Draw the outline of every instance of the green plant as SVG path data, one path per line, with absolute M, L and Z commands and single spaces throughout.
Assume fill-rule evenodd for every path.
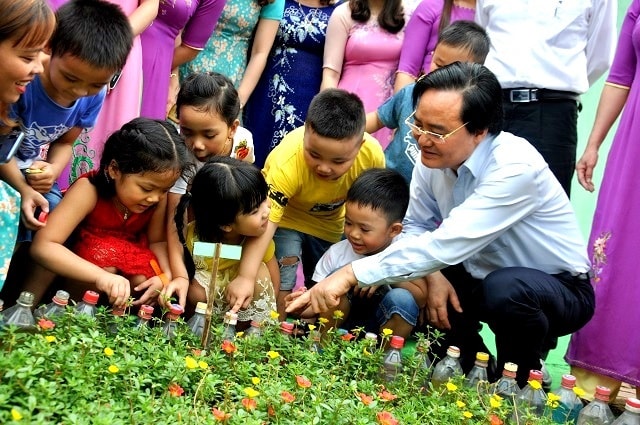
M 275 324 L 264 325 L 264 335 L 259 338 L 245 338 L 240 333 L 234 342 L 221 342 L 222 326 L 217 323 L 212 329 L 212 344 L 208 350 L 200 350 L 199 341 L 184 328 L 170 341 L 163 337 L 159 320 L 153 328 L 132 329 L 133 317 L 115 318 L 101 310 L 97 318 L 74 316 L 70 309 L 64 316 L 56 317 L 55 322 L 40 322 L 37 333 L 22 333 L 12 327 L 0 330 L 0 423 L 77 424 L 332 424 L 499 424 L 508 412 L 502 403 L 481 391 L 466 388 L 456 380 L 438 392 L 428 391 L 428 371 L 422 369 L 424 350 L 406 358 L 404 370 L 391 385 L 380 382 L 382 351 L 369 341 L 340 336 L 332 329 L 326 330 L 322 353 L 311 351 L 311 339 L 296 339 L 282 335 Z M 118 328 L 117 335 L 107 331 L 114 320 Z M 537 419 L 536 424 L 552 423 L 547 419 Z M 422 336 L 418 344 L 427 344 Z

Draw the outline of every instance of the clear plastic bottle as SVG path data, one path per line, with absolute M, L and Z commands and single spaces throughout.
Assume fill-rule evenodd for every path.
M 34 300 L 34 294 L 27 291 L 21 292 L 16 304 L 3 312 L 4 324 L 6 326 L 13 325 L 23 330 L 35 330 L 35 319 L 31 310 Z
M 168 311 L 166 315 L 166 319 L 162 329 L 163 333 L 168 339 L 173 339 L 175 336 L 176 330 L 180 324 L 177 321 L 184 312 L 184 310 L 182 306 L 178 304 L 171 304 Z
M 383 380 L 388 383 L 394 381 L 403 368 L 401 351 L 404 345 L 404 338 L 399 336 L 392 336 L 389 343 L 389 346 L 384 354 L 383 361 Z
M 529 379 L 527 385 L 515 396 L 515 405 L 512 418 L 514 423 L 521 424 L 527 423 L 527 418 L 532 416 L 542 417 L 544 413 L 546 405 L 547 397 L 542 387 L 542 383 L 543 375 L 541 371 L 537 370 L 531 370 L 529 374 Z
M 310 347 L 310 351 L 321 354 L 323 351 L 321 343 L 321 336 L 320 332 L 316 330 L 313 330 L 309 332 L 309 338 L 311 342 Z
M 615 418 L 608 404 L 611 391 L 608 387 L 601 386 L 597 386 L 594 400 L 592 401 L 580 411 L 578 418 L 577 425 L 607 425 L 612 424 Z
M 134 327 L 136 329 L 140 329 L 145 328 L 149 326 L 149 322 L 154 312 L 154 307 L 149 305 L 144 304 L 140 306 L 137 317 Z
M 476 357 L 475 364 L 466 376 L 464 381 L 467 386 L 474 388 L 478 387 L 479 383 L 486 383 L 488 387 L 488 378 L 487 369 L 489 358 L 489 354 L 482 352 L 477 352 Z
M 576 384 L 576 379 L 573 375 L 565 374 L 562 377 L 561 386 L 553 393 L 559 397 L 558 404 L 559 405 L 552 410 L 552 420 L 556 423 L 564 424 L 568 421 L 572 421 L 576 423 L 580 410 L 584 407 L 579 398 L 574 392 L 574 388 Z
M 449 346 L 445 357 L 436 364 L 433 371 L 431 379 L 431 383 L 434 389 L 438 389 L 447 382 L 451 378 L 458 375 L 463 375 L 463 371 L 459 361 L 460 355 L 460 351 L 458 347 L 454 346 Z
M 286 336 L 291 336 L 294 328 L 294 324 L 289 322 L 283 321 L 280 324 L 280 332 Z
M 87 315 L 93 317 L 95 317 L 97 310 L 96 306 L 99 298 L 99 294 L 95 291 L 87 290 L 84 294 L 81 302 L 76 305 L 76 314 L 81 315 Z
M 52 299 L 50 303 L 46 305 L 42 305 L 34 311 L 34 317 L 37 319 L 43 318 L 50 319 L 56 316 L 64 314 L 67 305 L 70 297 L 69 293 L 63 290 L 58 290 Z
M 640 425 L 640 401 L 636 398 L 627 398 L 625 406 L 625 410 L 611 425 Z
M 118 333 L 118 329 L 125 317 L 125 313 L 126 307 L 124 306 L 112 306 L 112 315 L 111 320 L 108 326 L 108 332 L 114 335 Z
M 516 380 L 516 378 L 518 367 L 515 363 L 506 362 L 501 376 L 492 387 L 492 392 L 502 398 L 507 404 L 513 405 L 516 396 L 521 390 Z
M 245 337 L 256 337 L 258 338 L 262 336 L 263 332 L 262 328 L 262 324 L 259 321 L 253 320 L 250 322 L 250 326 L 245 332 Z
M 224 329 L 222 337 L 222 341 L 234 341 L 236 336 L 236 327 L 238 315 L 232 312 L 226 312 L 224 320 Z
M 202 337 L 204 329 L 205 321 L 205 316 L 207 304 L 203 302 L 198 302 L 196 306 L 194 315 L 187 321 L 187 325 L 190 330 L 198 337 Z

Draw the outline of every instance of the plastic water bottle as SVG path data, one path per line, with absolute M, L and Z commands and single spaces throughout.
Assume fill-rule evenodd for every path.
M 396 378 L 403 368 L 401 351 L 404 345 L 404 338 L 399 336 L 392 336 L 389 343 L 389 346 L 384 354 L 383 361 L 383 379 L 387 382 L 393 382 Z
M 507 404 L 513 405 L 516 396 L 521 390 L 517 383 L 516 378 L 518 367 L 515 363 L 506 362 L 501 376 L 492 387 L 492 392 L 502 398 Z
M 166 319 L 162 329 L 163 329 L 163 333 L 168 339 L 172 339 L 175 337 L 176 331 L 179 325 L 177 321 L 184 312 L 184 310 L 182 306 L 178 304 L 171 304 L 168 312 L 166 315 Z
M 460 351 L 458 347 L 449 345 L 446 356 L 435 365 L 431 379 L 431 383 L 434 389 L 438 389 L 452 378 L 455 376 L 463 375 L 463 371 L 459 361 L 460 355 Z
M 144 304 L 139 307 L 138 316 L 134 325 L 134 329 L 140 329 L 145 328 L 149 326 L 149 322 L 154 312 L 154 307 L 149 305 Z
M 311 351 L 319 354 L 323 352 L 323 350 L 321 344 L 321 336 L 320 332 L 316 330 L 313 330 L 309 332 L 309 337 L 311 341 L 310 350 Z
M 464 382 L 468 387 L 476 388 L 480 383 L 484 383 L 488 385 L 488 378 L 487 369 L 489 358 L 489 354 L 482 352 L 477 352 L 476 357 L 475 363 L 474 365 L 467 375 Z
M 537 370 L 531 370 L 529 374 L 529 379 L 527 385 L 515 396 L 515 404 L 513 414 L 513 423 L 523 424 L 527 422 L 526 418 L 532 416 L 542 417 L 544 413 L 546 405 L 547 397 L 542 387 L 542 383 L 543 375 L 541 371 Z
M 615 418 L 608 404 L 611 391 L 608 387 L 601 386 L 597 386 L 594 400 L 581 410 L 578 417 L 577 425 L 607 425 L 612 424 Z
M 250 321 L 250 326 L 245 332 L 245 337 L 261 337 L 263 332 L 262 330 L 262 326 L 260 322 L 255 320 Z
M 584 407 L 579 398 L 575 393 L 574 388 L 576 384 L 576 379 L 572 374 L 563 374 L 560 388 L 555 391 L 555 395 L 559 396 L 558 406 L 552 410 L 552 420 L 556 423 L 564 424 L 568 421 L 572 421 L 576 423 L 580 410 Z
M 636 398 L 627 398 L 625 406 L 625 412 L 614 421 L 612 425 L 640 425 L 640 401 Z
M 34 294 L 27 291 L 22 291 L 19 297 L 16 304 L 3 312 L 4 324 L 6 326 L 13 325 L 24 331 L 27 330 L 31 331 L 35 329 L 35 319 L 31 310 L 34 300 Z
M 207 304 L 203 302 L 198 302 L 196 306 L 194 315 L 187 321 L 187 325 L 190 330 L 198 337 L 202 337 L 204 329 L 205 321 L 205 316 Z
M 69 301 L 70 294 L 63 290 L 58 290 L 54 296 L 49 304 L 40 306 L 35 310 L 34 315 L 36 319 L 44 318 L 51 319 L 57 316 L 64 314 Z
M 125 316 L 125 312 L 126 306 L 112 306 L 112 319 L 108 326 L 108 331 L 114 335 L 118 333 L 118 329 Z
M 224 322 L 224 329 L 222 339 L 224 341 L 235 341 L 237 319 L 238 317 L 236 313 L 226 312 Z
M 99 298 L 99 294 L 95 291 L 87 290 L 84 294 L 81 302 L 76 305 L 76 314 L 81 315 L 87 315 L 92 317 L 96 317 L 97 308 L 96 306 Z

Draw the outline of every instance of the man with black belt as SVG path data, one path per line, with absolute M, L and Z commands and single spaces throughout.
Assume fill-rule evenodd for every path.
M 517 379 L 520 385 L 526 384 L 529 370 L 541 368 L 540 357 L 551 339 L 576 331 L 590 319 L 594 310 L 594 294 L 588 276 L 590 267 L 585 244 L 569 200 L 542 157 L 526 140 L 502 131 L 502 92 L 496 77 L 482 65 L 457 62 L 433 72 L 416 82 L 413 93 L 416 110 L 406 121 L 419 145 L 421 164 L 416 164 L 411 181 L 411 197 L 404 223 L 405 235 L 382 252 L 354 262 L 337 271 L 289 304 L 288 312 L 310 304 L 317 313 L 337 305 L 340 296 L 356 285 L 363 287 L 424 278 L 428 297 L 426 311 L 431 325 L 447 330 L 441 346 L 444 350 L 448 344 L 459 345 L 465 357 L 473 359 L 475 353 L 486 349 L 478 332 L 480 322 L 487 323 L 495 335 L 499 371 L 506 361 L 519 364 Z
M 617 1 L 611 0 L 476 0 L 476 21 L 485 29 L 491 40 L 491 47 L 485 64 L 497 77 L 503 88 L 505 130 L 526 139 L 536 147 L 546 161 L 568 195 L 575 166 L 577 139 L 577 118 L 580 108 L 579 95 L 587 91 L 590 86 L 607 71 L 612 61 L 616 38 Z

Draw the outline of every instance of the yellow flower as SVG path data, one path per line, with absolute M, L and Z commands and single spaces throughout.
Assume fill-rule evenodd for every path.
M 527 382 L 534 390 L 538 390 L 541 389 L 541 384 L 539 381 L 535 380 L 531 380 Z
M 382 331 L 383 336 L 389 336 L 393 334 L 393 332 L 392 330 L 388 328 L 384 328 Z
M 113 356 L 114 352 L 111 348 L 107 347 L 104 350 L 104 354 L 107 356 Z
M 308 329 L 311 331 L 315 330 L 316 328 L 316 326 L 314 325 L 310 325 L 312 324 L 308 325 Z
M 458 388 L 456 385 L 451 382 L 447 382 L 446 385 L 447 390 L 451 392 L 455 392 Z
M 468 411 L 464 411 L 466 412 L 463 412 L 463 416 L 468 419 L 472 418 L 473 416 L 474 415 L 470 412 Z
M 198 361 L 198 364 L 201 369 L 206 369 L 208 368 L 208 364 L 206 362 L 202 361 Z
M 278 352 L 276 351 L 268 351 L 267 354 L 268 357 L 272 359 L 275 359 L 279 357 L 280 356 Z
M 328 319 L 323 317 L 321 317 L 317 320 L 322 324 L 324 324 L 328 323 Z
M 244 389 L 244 393 L 250 398 L 254 398 L 258 396 L 260 393 L 254 389 L 249 387 L 248 387 Z
M 272 310 L 271 309 L 270 314 L 271 319 L 275 320 L 279 319 L 279 315 L 277 311 Z
M 47 335 L 46 337 L 45 335 L 45 340 L 50 343 L 54 342 L 56 341 L 56 337 L 51 335 Z
M 236 337 L 239 338 L 241 338 L 244 334 L 244 332 L 242 331 L 240 331 L 236 333 Z
M 337 320 L 340 319 L 344 318 L 344 313 L 340 310 L 336 310 L 333 314 L 333 318 Z
M 186 367 L 189 369 L 194 369 L 198 367 L 198 362 L 193 358 L 189 356 L 188 355 L 185 359 Z
M 583 398 L 584 398 L 585 394 L 585 392 L 582 388 L 575 386 L 573 389 L 574 392 L 578 397 Z
M 23 417 L 22 415 L 17 409 L 13 408 L 11 410 L 11 415 L 14 421 L 20 421 Z
M 463 402 L 459 400 L 457 400 L 456 403 L 457 406 L 462 409 L 463 408 L 467 405 Z
M 115 365 L 111 365 L 108 367 L 108 371 L 113 374 L 119 372 L 119 368 Z
M 560 396 L 557 395 L 551 392 L 547 394 L 547 406 L 549 406 L 554 409 L 558 407 L 559 405 Z
M 494 394 L 490 399 L 490 404 L 491 408 L 499 408 L 502 404 L 502 397 L 501 397 L 498 395 Z
M 258 377 L 253 377 L 251 380 L 254 385 L 258 385 L 260 382 L 260 378 Z

